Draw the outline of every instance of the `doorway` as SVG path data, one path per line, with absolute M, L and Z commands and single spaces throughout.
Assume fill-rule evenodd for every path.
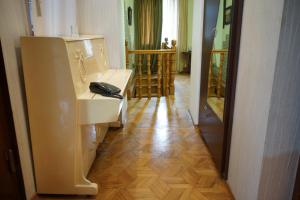
M 183 87 L 190 82 L 191 60 L 192 50 L 193 10 L 194 0 L 188 0 L 183 1 L 175 0 L 170 0 L 156 1 L 152 0 L 146 1 L 142 1 L 124 0 L 124 19 L 125 35 L 126 67 L 134 71 L 133 80 L 130 87 L 129 93 L 132 98 L 169 96 L 174 94 L 176 86 Z M 148 60 L 150 69 L 148 69 Z M 171 52 L 170 54 L 165 52 Z
M 0 178 L 0 199 L 7 200 L 12 200 L 25 199 L 25 195 L 20 164 L 17 144 L 12 115 L 11 105 L 10 102 L 6 77 L 3 57 L 2 50 L 0 47 Z M 0 45 L 1 48 L 1 42 Z
M 243 0 L 206 0 L 204 6 L 204 15 L 203 36 L 202 53 L 201 76 L 200 98 L 199 125 L 202 135 L 212 155 L 216 165 L 223 178 L 227 179 L 231 133 L 233 113 L 236 81 L 238 60 L 240 36 L 242 17 Z

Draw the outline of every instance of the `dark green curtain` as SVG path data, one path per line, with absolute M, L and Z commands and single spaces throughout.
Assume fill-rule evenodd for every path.
M 148 49 L 160 49 L 161 47 L 162 22 L 163 18 L 163 0 L 134 0 L 134 9 L 135 31 L 135 49 L 139 50 Z M 153 55 L 151 57 L 151 71 L 155 73 L 157 70 L 156 66 L 157 60 L 157 56 Z M 147 70 L 146 65 L 146 57 L 144 56 L 142 57 L 143 63 L 142 69 L 144 72 Z
M 134 0 L 134 9 L 135 31 L 135 49 L 160 49 L 161 45 L 162 24 L 163 0 Z

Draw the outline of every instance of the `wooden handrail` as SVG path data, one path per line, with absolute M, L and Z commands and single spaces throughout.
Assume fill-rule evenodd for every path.
M 176 53 L 176 49 L 160 49 L 158 50 L 128 50 L 128 54 L 138 54 L 136 55 L 141 54 L 165 54 Z
M 228 50 L 226 49 L 222 49 L 218 50 L 212 50 L 211 52 L 212 54 L 217 53 L 228 53 Z

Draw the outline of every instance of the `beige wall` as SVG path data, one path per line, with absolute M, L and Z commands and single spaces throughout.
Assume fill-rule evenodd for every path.
M 134 28 L 134 0 L 124 0 L 124 14 L 125 32 L 125 38 L 128 42 L 128 48 L 131 49 L 135 49 L 134 46 Z M 128 13 L 127 11 L 128 7 L 131 7 L 133 12 L 132 13 L 132 25 L 128 25 Z
M 56 36 L 60 35 L 67 36 L 71 36 L 71 34 L 78 33 L 78 28 L 76 14 L 76 0 L 42 0 L 38 1 L 32 1 L 33 5 L 33 10 L 32 8 L 33 13 L 32 18 L 34 27 L 34 31 L 35 35 L 39 36 L 43 35 L 52 36 Z M 39 17 L 37 14 L 37 2 L 40 2 L 41 14 Z
M 58 35 L 69 36 L 78 34 L 97 35 L 104 35 L 108 48 L 108 52 L 110 64 L 113 68 L 120 68 L 125 67 L 125 54 L 124 45 L 125 41 L 124 18 L 124 1 L 116 0 L 71 0 L 41 0 L 41 8 L 42 16 L 37 16 L 36 7 L 36 1 L 33 1 L 33 22 L 35 35 L 60 36 Z
M 78 25 L 80 34 L 100 34 L 104 36 L 108 45 L 108 53 L 109 57 L 110 65 L 115 68 L 121 68 L 125 67 L 125 42 L 124 19 L 124 1 L 118 0 L 77 0 Z
M 229 167 L 229 177 L 228 182 L 237 200 L 253 200 L 258 198 L 259 183 L 261 174 L 263 155 L 267 129 L 274 76 L 282 14 L 284 0 L 253 0 L 244 2 L 244 7 L 242 31 L 240 49 L 239 67 L 237 81 L 236 96 L 232 134 L 231 151 Z
M 193 121 L 195 125 L 198 124 L 199 109 L 200 89 L 201 66 L 202 56 L 202 40 L 203 22 L 203 18 L 204 0 L 194 0 L 194 3 L 193 8 L 194 6 L 193 15 L 193 20 L 192 41 L 193 41 L 192 45 L 192 49 L 191 72 L 191 83 L 190 81 L 191 86 L 190 91 L 191 91 L 190 96 L 189 111 L 192 117 Z
M 6 71 L 13 116 L 18 145 L 21 164 L 27 199 L 30 199 L 35 193 L 35 187 L 32 169 L 32 163 L 30 146 L 28 136 L 29 133 L 27 125 L 26 114 L 26 109 L 23 78 L 20 55 L 20 36 L 23 36 L 27 34 L 26 18 L 25 13 L 25 5 L 23 0 L 0 0 L 0 11 L 1 15 L 0 20 L 0 34 Z
M 273 200 L 292 199 L 292 197 L 299 157 L 300 123 L 300 91 L 299 87 L 300 81 L 300 24 L 300 16 L 298 12 L 300 9 L 300 0 L 290 0 L 285 2 L 281 31 L 274 80 L 273 84 L 272 95 L 264 152 L 258 199 L 263 200 Z

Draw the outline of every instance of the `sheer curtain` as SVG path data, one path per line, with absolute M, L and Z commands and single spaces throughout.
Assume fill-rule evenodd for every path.
M 163 0 L 163 16 L 162 35 L 162 43 L 166 37 L 167 38 L 169 39 L 169 44 L 171 41 L 172 40 L 177 40 L 178 30 L 178 0 Z

